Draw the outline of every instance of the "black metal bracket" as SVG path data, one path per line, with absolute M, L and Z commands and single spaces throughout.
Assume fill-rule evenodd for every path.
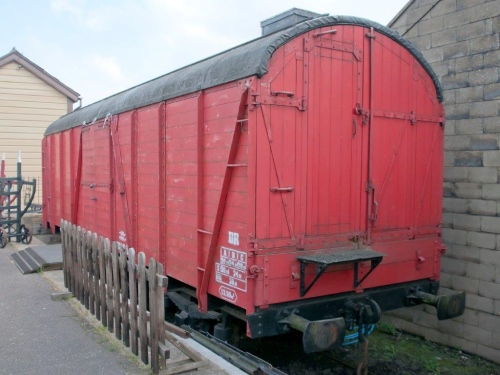
M 355 288 L 359 286 L 371 273 L 381 262 L 382 261 L 382 257 L 379 258 L 371 259 L 370 270 L 363 276 L 361 280 L 358 281 L 358 272 L 359 262 L 355 262 L 354 265 L 354 286 Z
M 353 283 L 354 288 L 357 288 L 372 272 L 381 262 L 385 254 L 380 253 L 372 250 L 364 249 L 366 250 L 333 251 L 326 253 L 311 255 L 300 256 L 297 258 L 300 263 L 300 296 L 303 297 L 317 281 L 325 271 L 329 267 L 333 265 L 353 263 L 354 278 Z M 305 278 L 306 272 L 306 268 L 310 263 L 316 266 L 315 275 L 312 281 L 306 287 L 306 282 Z M 370 270 L 359 280 L 359 262 L 370 261 Z
M 328 267 L 327 265 L 320 266 L 316 265 L 316 272 L 314 278 L 306 288 L 305 283 L 305 270 L 308 263 L 309 262 L 300 261 L 300 296 L 303 297 L 310 289 L 316 282 L 323 273 Z

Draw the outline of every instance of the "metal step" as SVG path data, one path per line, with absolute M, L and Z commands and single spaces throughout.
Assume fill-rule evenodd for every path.
M 377 252 L 367 248 L 368 249 L 360 249 L 343 251 L 339 249 L 332 249 L 326 252 L 319 252 L 315 254 L 298 256 L 297 259 L 300 263 L 300 296 L 303 297 L 316 282 L 329 266 L 340 264 L 353 264 L 354 275 L 353 288 L 357 288 L 371 273 L 381 262 L 385 254 Z M 315 275 L 312 281 L 306 286 L 306 267 L 310 264 L 315 265 Z M 359 280 L 359 262 L 370 261 L 370 268 L 366 274 Z
M 62 269 L 62 249 L 60 244 L 54 245 L 45 245 L 34 247 L 30 247 L 11 254 L 11 258 L 14 262 L 22 274 L 27 274 L 47 270 L 53 270 Z

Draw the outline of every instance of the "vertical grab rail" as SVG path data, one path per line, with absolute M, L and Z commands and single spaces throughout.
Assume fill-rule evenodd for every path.
M 368 129 L 369 133 L 368 150 L 368 174 L 367 191 L 368 195 L 367 206 L 367 242 L 370 243 L 371 239 L 371 231 L 373 222 L 372 213 L 372 203 L 373 205 L 375 191 L 374 190 L 372 178 L 373 170 L 372 162 L 373 154 L 373 97 L 374 85 L 373 81 L 374 67 L 374 40 L 375 36 L 373 27 L 371 27 L 369 32 L 364 35 L 369 38 L 370 58 L 369 88 Z

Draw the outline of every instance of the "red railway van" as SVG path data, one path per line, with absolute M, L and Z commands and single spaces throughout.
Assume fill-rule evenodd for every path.
M 183 311 L 176 316 L 181 322 L 216 323 L 214 333 L 226 339 L 236 318 L 246 323 L 246 334 L 253 338 L 284 333 L 292 328 L 303 331 L 304 349 L 309 352 L 327 349 L 343 343 L 346 331 L 377 322 L 381 311 L 422 303 L 436 304 L 440 320 L 462 314 L 466 297 L 462 294 L 437 297 L 443 247 L 441 239 L 444 116 L 440 83 L 428 64 L 412 45 L 390 29 L 365 19 L 341 16 L 319 16 L 287 27 L 69 113 L 49 126 L 43 141 L 43 222 L 55 232 L 63 219 L 162 261 L 169 279 L 168 298 Z

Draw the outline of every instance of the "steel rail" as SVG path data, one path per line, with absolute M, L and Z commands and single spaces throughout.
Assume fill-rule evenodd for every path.
M 183 329 L 189 332 L 191 338 L 212 351 L 227 361 L 248 374 L 255 375 L 288 375 L 267 362 L 247 352 L 242 351 L 231 345 L 213 336 L 206 332 L 202 332 L 196 331 L 191 328 L 186 326 L 182 326 Z

